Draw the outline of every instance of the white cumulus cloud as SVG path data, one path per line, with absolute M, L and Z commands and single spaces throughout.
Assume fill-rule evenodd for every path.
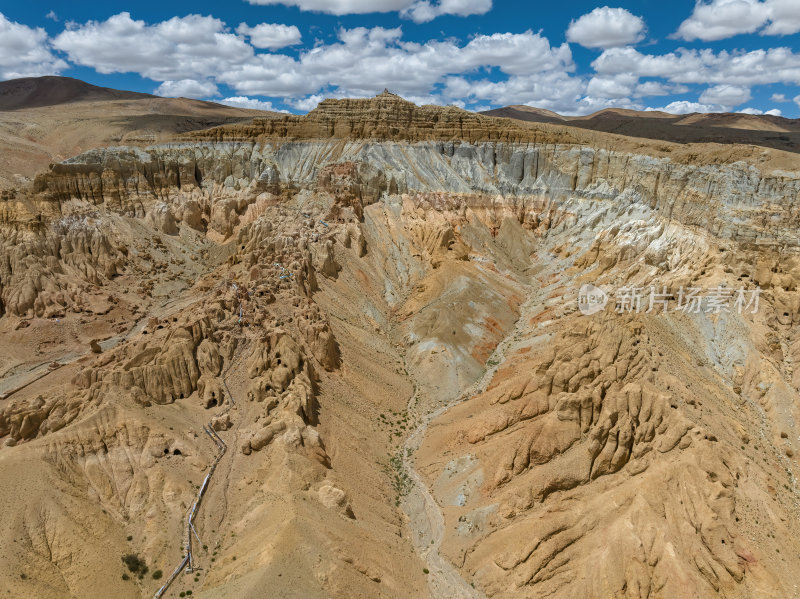
M 98 73 L 135 72 L 156 81 L 194 79 L 213 76 L 254 57 L 254 49 L 237 35 L 228 32 L 225 23 L 216 18 L 197 15 L 177 17 L 152 25 L 140 20 L 133 20 L 128 12 L 122 12 L 102 22 L 90 21 L 82 25 L 75 24 L 57 36 L 53 42 L 54 47 L 65 52 L 73 63 L 94 68 Z
M 19 23 L 9 20 L 0 12 L 0 79 L 8 79 L 58 74 L 68 67 L 67 63 L 52 54 L 47 34 L 43 28 L 31 28 Z
M 442 95 L 447 98 L 457 98 L 472 103 L 477 101 L 488 102 L 494 105 L 527 104 L 556 111 L 565 114 L 573 114 L 578 110 L 577 103 L 585 92 L 585 82 L 562 71 L 552 70 L 532 75 L 516 75 L 500 81 L 493 81 L 486 79 L 476 81 L 457 76 L 448 78 Z
M 689 88 L 683 85 L 677 84 L 666 84 L 660 81 L 650 80 L 641 83 L 637 85 L 634 91 L 634 96 L 641 97 L 664 96 L 674 94 L 683 94 L 688 92 Z
M 715 104 L 720 105 L 729 109 L 752 99 L 752 96 L 748 87 L 729 85 L 722 84 L 710 87 L 703 91 L 699 98 L 699 102 L 706 104 Z
M 431 2 L 427 0 L 419 0 L 408 8 L 401 11 L 401 16 L 412 19 L 414 22 L 421 23 L 430 21 L 442 15 L 448 15 L 467 16 L 480 14 L 484 14 L 490 11 L 492 7 L 492 0 L 440 0 L 437 2 Z
M 800 32 L 800 3 L 796 0 L 699 0 L 691 16 L 682 22 L 675 36 L 688 41 L 696 40 L 711 41 L 723 39 L 740 34 L 753 33 L 760 30 L 761 35 L 788 35 Z
M 159 87 L 154 90 L 155 94 L 160 96 L 169 97 L 203 98 L 212 97 L 218 95 L 218 88 L 213 82 L 207 81 L 187 79 L 181 80 L 168 80 L 163 82 Z
M 562 114 L 579 115 L 585 115 L 594 113 L 604 109 L 611 108 L 638 110 L 640 111 L 645 109 L 643 105 L 628 98 L 619 98 L 611 99 L 587 95 L 579 100 L 573 109 Z
M 782 111 L 778 109 L 772 109 L 767 111 L 763 111 L 759 109 L 749 107 L 736 112 L 744 114 L 755 115 L 761 115 L 782 116 Z
M 312 110 L 317 107 L 320 102 L 325 99 L 325 96 L 321 94 L 313 94 L 304 98 L 292 101 L 291 104 L 296 109 L 307 112 Z
M 577 43 L 588 48 L 607 48 L 618 47 L 633 44 L 640 41 L 644 38 L 646 27 L 643 19 L 622 8 L 611 8 L 604 6 L 595 9 L 570 23 L 566 35 L 569 42 Z
M 302 38 L 301 34 L 298 28 L 294 25 L 290 26 L 279 24 L 262 23 L 252 27 L 249 26 L 245 23 L 241 23 L 236 30 L 240 35 L 248 36 L 251 44 L 257 48 L 274 50 L 300 43 Z
M 632 95 L 638 83 L 639 79 L 635 74 L 624 73 L 607 77 L 599 76 L 592 77 L 589 81 L 586 90 L 588 95 L 604 98 L 623 98 Z
M 264 101 L 244 96 L 236 96 L 232 97 L 228 97 L 218 101 L 218 103 L 234 107 L 259 110 L 288 113 L 288 111 L 274 107 L 271 101 Z
M 484 14 L 492 9 L 492 0 L 248 0 L 249 4 L 260 5 L 282 5 L 296 7 L 304 11 L 312 11 L 338 15 L 398 12 L 403 16 L 409 18 L 417 22 L 426 22 L 442 15 L 450 15 L 467 16 L 477 14 Z
M 800 84 L 800 55 L 785 47 L 755 50 L 748 52 L 735 52 L 721 51 L 716 53 L 709 49 L 695 50 L 684 49 L 661 55 L 643 54 L 632 47 L 610 49 L 603 52 L 592 64 L 598 74 L 606 76 L 628 73 L 633 73 L 643 77 L 664 78 L 675 83 L 722 84 L 745 86 L 776 83 L 787 83 Z
M 795 0 L 766 0 L 765 3 L 770 11 L 769 19 L 770 21 L 768 25 L 761 33 L 767 35 L 790 35 L 800 31 L 800 4 Z
M 449 76 L 475 71 L 483 67 L 496 68 L 508 75 L 532 75 L 555 71 L 564 74 L 575 69 L 568 45 L 551 47 L 547 39 L 535 33 L 479 35 L 463 46 L 453 41 L 404 42 L 401 28 L 387 29 L 379 27 L 369 28 L 341 29 L 336 43 L 318 46 L 302 52 L 297 58 L 278 54 L 259 54 L 253 59 L 234 66 L 218 76 L 219 80 L 231 86 L 241 95 L 292 96 L 315 94 L 325 88 L 329 94 L 343 93 L 355 96 L 376 94 L 385 87 L 405 96 L 427 96 L 434 86 L 442 82 Z
M 416 0 L 247 0 L 251 5 L 282 5 L 296 7 L 305 11 L 312 11 L 338 15 L 394 12 L 409 8 Z
M 700 103 L 683 100 L 678 101 L 674 101 L 663 107 L 655 108 L 647 108 L 648 111 L 658 111 L 676 114 L 707 113 L 720 112 L 724 112 L 720 106 Z

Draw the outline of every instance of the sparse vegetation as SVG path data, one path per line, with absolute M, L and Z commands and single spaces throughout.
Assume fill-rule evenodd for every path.
M 409 492 L 412 486 L 412 482 L 405 469 L 403 463 L 402 454 L 402 450 L 390 458 L 389 463 L 389 467 L 384 468 L 385 472 L 392 478 L 392 486 L 396 493 L 395 501 L 395 505 L 399 506 L 400 502 Z
M 152 577 L 154 580 L 158 580 L 162 578 L 163 574 L 162 570 L 158 569 L 152 573 Z
M 146 575 L 149 569 L 144 559 L 137 555 L 132 553 L 128 553 L 121 558 L 123 562 L 131 573 L 141 579 Z

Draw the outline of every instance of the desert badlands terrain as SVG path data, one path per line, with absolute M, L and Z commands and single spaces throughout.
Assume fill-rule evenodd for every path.
M 367 100 L 326 100 L 305 116 L 258 113 L 207 104 L 69 88 L 54 106 L 37 105 L 36 81 L 1 95 L 1 134 L 0 242 L 0 597 L 93 598 L 197 597 L 202 598 L 697 598 L 800 597 L 800 367 L 797 323 L 800 318 L 800 172 L 797 155 L 770 142 L 771 134 L 796 135 L 789 125 L 764 117 L 741 129 L 735 122 L 716 127 L 718 144 L 674 138 L 678 123 L 630 137 L 636 115 L 596 117 L 594 123 L 617 119 L 622 135 L 550 114 L 545 120 L 490 117 L 450 107 L 418 106 L 388 92 Z M 578 301 L 590 284 L 610 299 L 595 312 Z M 687 289 L 704 289 L 704 302 L 686 310 Z M 48 138 L 59 118 L 66 129 Z

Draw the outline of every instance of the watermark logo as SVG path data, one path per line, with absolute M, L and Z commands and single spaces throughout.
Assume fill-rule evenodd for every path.
M 602 311 L 605 307 L 608 301 L 608 294 L 600 288 L 590 284 L 585 284 L 579 289 L 578 302 L 578 306 L 581 313 L 585 315 L 592 315 Z
M 761 289 L 758 287 L 750 289 L 735 289 L 722 286 L 706 289 L 694 287 L 681 287 L 674 291 L 665 286 L 652 285 L 648 287 L 624 287 L 614 292 L 615 312 L 619 314 L 628 313 L 655 313 L 680 312 L 688 314 L 716 314 L 734 312 L 741 314 L 754 314 L 758 312 Z M 585 284 L 579 289 L 578 304 L 580 312 L 585 315 L 592 315 L 604 310 L 609 298 L 606 292 L 592 284 Z

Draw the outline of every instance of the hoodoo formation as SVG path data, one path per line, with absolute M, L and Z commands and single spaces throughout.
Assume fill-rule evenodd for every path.
M 798 593 L 800 511 L 798 482 L 800 359 L 800 217 L 794 205 L 800 196 L 796 154 L 751 144 L 695 143 L 628 137 L 563 123 L 550 114 L 546 123 L 481 115 L 452 107 L 418 106 L 386 91 L 372 99 L 327 99 L 305 116 L 271 114 L 160 132 L 158 143 L 102 144 L 50 165 L 27 184 L 8 184 L 0 194 L 0 497 L 5 515 L 0 521 L 0 597 L 186 597 L 345 598 L 795 597 Z M 676 309 L 688 289 L 716 290 L 720 309 Z M 606 307 L 588 315 L 578 298 L 588 284 L 608 295 Z

